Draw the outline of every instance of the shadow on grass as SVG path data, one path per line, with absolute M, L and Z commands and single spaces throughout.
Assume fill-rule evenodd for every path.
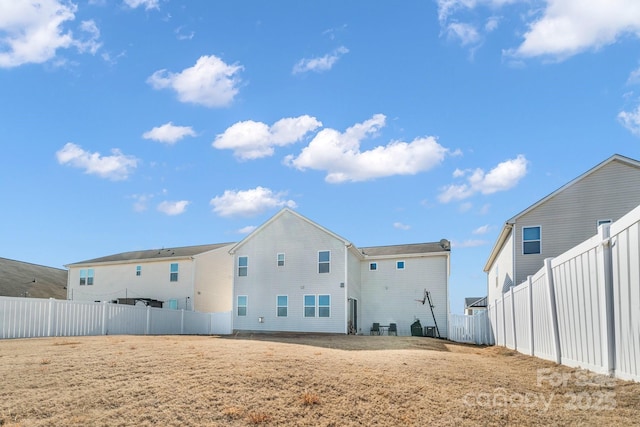
M 399 350 L 417 350 L 451 352 L 451 346 L 467 347 L 467 344 L 461 344 L 441 339 L 422 337 L 370 336 L 335 334 L 303 333 L 269 332 L 244 332 L 237 332 L 232 335 L 220 336 L 219 339 L 263 341 L 302 345 L 343 350 L 354 351 Z M 480 346 L 471 346 L 471 347 L 479 350 Z

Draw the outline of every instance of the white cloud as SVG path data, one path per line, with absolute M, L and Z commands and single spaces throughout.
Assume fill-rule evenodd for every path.
M 229 105 L 237 94 L 239 90 L 240 79 L 236 74 L 244 68 L 239 65 L 228 65 L 214 55 L 200 57 L 194 66 L 177 73 L 173 73 L 164 69 L 156 71 L 146 81 L 155 89 L 170 88 L 177 92 L 178 98 L 181 102 L 198 104 L 208 107 L 223 107 Z
M 484 240 L 478 240 L 470 239 L 462 242 L 452 242 L 451 245 L 454 248 L 464 248 L 477 247 L 485 245 L 490 243 Z
M 258 215 L 270 209 L 286 207 L 294 208 L 298 205 L 292 200 L 287 200 L 283 197 L 287 194 L 283 192 L 276 193 L 269 189 L 258 186 L 254 189 L 241 191 L 233 190 L 226 190 L 223 195 L 214 197 L 210 202 L 213 207 L 213 211 L 222 217 L 239 216 L 249 217 Z
M 471 234 L 476 234 L 476 235 L 480 234 L 485 234 L 490 230 L 490 226 L 488 224 L 477 228 L 471 232 L 473 233 Z
M 191 202 L 184 200 L 179 201 L 163 201 L 157 206 L 157 210 L 167 215 L 172 216 L 179 215 L 185 212 L 187 207 Z
M 39 0 L 38 2 L 22 1 L 1 1 L 0 6 L 0 67 L 5 68 L 15 67 L 29 63 L 43 63 L 55 57 L 58 49 L 66 49 L 75 46 L 80 53 L 87 52 L 94 54 L 100 46 L 98 39 L 100 33 L 94 21 L 83 21 L 80 25 L 80 30 L 88 35 L 88 39 L 75 39 L 71 30 L 64 28 L 67 23 L 75 20 L 77 5 L 69 2 L 56 0 Z
M 133 9 L 143 6 L 146 10 L 155 9 L 159 9 L 159 0 L 124 0 L 124 4 Z
M 257 227 L 258 226 L 249 225 L 251 226 L 246 226 L 238 230 L 237 229 L 237 233 L 242 234 L 248 234 L 254 231 Z
M 147 210 L 149 201 L 155 196 L 152 194 L 134 194 L 128 197 L 129 198 L 134 199 L 133 208 L 134 212 L 143 212 Z
M 447 26 L 447 33 L 450 38 L 459 40 L 462 46 L 473 45 L 477 44 L 481 40 L 480 35 L 477 30 L 474 26 L 470 24 L 460 23 L 452 23 Z
M 589 0 L 588 7 L 583 0 L 546 0 L 547 5 L 541 18 L 529 25 L 529 29 L 524 36 L 524 41 L 516 50 L 509 52 L 522 57 L 549 56 L 562 59 L 590 49 L 595 49 L 614 43 L 622 36 L 628 34 L 640 36 L 640 3 L 636 0 Z
M 409 230 L 411 227 L 408 225 L 404 224 L 400 222 L 394 222 L 393 225 L 394 228 L 402 230 Z
M 623 111 L 619 113 L 617 117 L 619 121 L 622 125 L 636 136 L 640 136 L 640 104 L 635 110 L 631 111 Z
M 467 171 L 464 175 L 469 175 L 465 184 L 452 184 L 444 188 L 438 198 L 440 202 L 445 203 L 455 200 L 463 200 L 477 193 L 490 194 L 500 191 L 504 191 L 514 187 L 527 173 L 528 162 L 523 155 L 518 155 L 517 158 L 502 162 L 486 174 L 482 169 L 478 169 L 471 171 Z
M 379 129 L 385 125 L 386 117 L 382 114 L 376 114 L 370 119 L 362 123 L 358 123 L 341 133 L 333 129 L 326 128 L 319 132 L 297 157 L 289 156 L 285 159 L 285 164 L 303 170 L 307 168 L 327 171 L 326 182 L 337 183 L 348 181 L 364 181 L 394 175 L 412 175 L 428 170 L 442 162 L 448 150 L 437 143 L 434 137 L 417 138 L 410 143 L 394 141 L 385 146 L 379 146 L 367 151 L 360 151 L 361 140 L 377 133 Z
M 484 26 L 484 28 L 486 32 L 492 32 L 496 30 L 498 28 L 501 18 L 496 16 L 493 16 L 488 18 Z
M 332 53 L 316 58 L 308 58 L 302 59 L 294 65 L 292 73 L 297 74 L 311 71 L 316 72 L 323 72 L 331 69 L 340 58 L 343 55 L 350 51 L 344 46 L 341 46 L 333 51 Z
M 172 145 L 185 137 L 190 136 L 194 137 L 196 134 L 194 130 L 190 127 L 184 126 L 175 126 L 171 121 L 158 127 L 155 127 L 149 131 L 146 132 L 142 135 L 144 139 L 149 139 L 167 144 Z
M 118 149 L 112 149 L 112 156 L 101 156 L 99 152 L 92 153 L 84 150 L 79 146 L 73 143 L 68 143 L 56 153 L 56 158 L 61 165 L 67 164 L 73 167 L 84 169 L 86 174 L 93 174 L 113 180 L 126 180 L 137 166 L 138 160 L 133 156 L 125 155 Z
M 218 149 L 232 149 L 235 156 L 243 160 L 260 158 L 273 155 L 275 146 L 284 146 L 298 142 L 309 132 L 313 131 L 323 124 L 315 118 L 306 115 L 293 118 L 284 118 L 276 122 L 271 127 L 261 122 L 249 121 L 238 122 L 226 129 L 224 133 L 217 135 L 212 145 Z

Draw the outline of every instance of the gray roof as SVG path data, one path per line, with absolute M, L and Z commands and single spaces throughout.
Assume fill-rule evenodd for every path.
M 69 266 L 88 264 L 123 262 L 130 261 L 159 259 L 187 257 L 193 256 L 233 244 L 234 243 L 220 243 L 216 244 L 200 245 L 182 247 L 145 250 L 126 252 L 87 260 L 71 264 Z
M 474 307 L 487 307 L 487 297 L 469 297 L 465 298 L 465 308 Z
M 50 267 L 19 261 L 4 258 L 0 258 L 0 295 L 4 296 L 19 297 L 46 298 L 66 299 L 67 295 L 66 289 L 67 283 L 67 270 Z
M 380 256 L 403 255 L 427 253 L 433 253 L 447 251 L 451 249 L 444 249 L 439 242 L 432 243 L 422 243 L 386 246 L 364 247 L 359 249 L 364 255 L 371 256 Z

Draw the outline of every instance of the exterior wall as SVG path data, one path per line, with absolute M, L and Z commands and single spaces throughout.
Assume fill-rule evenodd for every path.
M 362 300 L 361 291 L 362 287 L 361 278 L 361 257 L 356 254 L 351 249 L 348 253 L 347 269 L 348 273 L 347 280 L 347 291 L 348 303 L 347 312 L 350 316 L 354 305 L 353 301 L 355 301 L 356 312 L 355 317 L 357 328 L 356 332 L 359 333 L 363 331 L 363 325 L 361 317 L 361 306 Z
M 539 206 L 518 218 L 513 230 L 515 246 L 515 284 L 519 284 L 538 271 L 542 267 L 544 258 L 555 257 L 575 246 L 597 233 L 597 221 L 605 219 L 616 221 L 640 204 L 640 170 L 629 165 L 613 161 L 573 184 Z M 541 226 L 541 254 L 522 255 L 522 228 L 528 226 Z
M 513 260 L 513 230 L 504 244 L 490 269 L 487 273 L 488 304 L 492 304 L 497 299 L 501 298 L 504 290 L 514 285 Z
M 438 328 L 441 336 L 446 338 L 448 329 L 448 264 L 449 253 L 428 256 L 402 255 L 395 257 L 369 257 L 361 263 L 362 282 L 361 325 L 363 334 L 368 334 L 373 322 L 377 322 L 384 326 L 392 322 L 397 324 L 398 330 L 398 335 L 411 335 L 410 326 L 416 319 L 420 320 L 422 326 L 434 326 L 434 321 L 427 301 L 424 305 L 416 300 L 423 300 L 425 289 L 430 292 Z M 396 270 L 397 260 L 405 260 L 405 270 Z M 377 262 L 377 271 L 369 271 L 369 262 Z
M 234 306 L 233 321 L 235 330 L 274 331 L 287 331 L 341 333 L 346 333 L 345 288 L 340 285 L 345 282 L 345 243 L 318 227 L 290 212 L 284 212 L 280 216 L 257 231 L 236 248 L 234 256 Z M 318 317 L 318 309 L 315 317 L 304 317 L 304 295 L 323 295 L 330 295 L 331 300 L 330 317 Z M 318 273 L 318 251 L 331 250 L 330 273 Z M 288 295 L 288 317 L 277 317 L 277 295 Z M 247 316 L 238 316 L 237 301 L 238 295 L 247 295 Z M 248 275 L 243 277 L 238 276 L 238 257 L 248 256 Z M 285 267 L 279 267 L 276 262 L 278 253 L 285 253 Z M 264 319 L 261 324 L 259 318 Z
M 194 256 L 196 266 L 195 268 L 194 297 L 194 310 L 201 312 L 227 312 L 232 310 L 233 306 L 233 258 L 228 252 L 233 245 L 228 245 L 212 251 Z
M 167 308 L 166 302 L 171 299 L 177 299 L 178 309 L 193 310 L 193 288 L 194 262 L 189 258 L 181 258 L 179 259 L 169 259 L 150 262 L 140 262 L 105 264 L 100 264 L 93 266 L 74 266 L 69 268 L 69 275 L 68 298 L 77 301 L 109 301 L 121 298 L 149 298 L 164 301 Z M 94 269 L 94 285 L 79 285 L 80 269 Z M 178 282 L 170 282 L 170 267 L 171 263 L 179 263 Z M 140 276 L 136 276 L 136 268 L 139 264 L 142 268 Z

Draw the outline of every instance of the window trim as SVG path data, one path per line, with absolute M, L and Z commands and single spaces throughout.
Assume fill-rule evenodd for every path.
M 369 265 L 369 271 L 375 271 L 379 270 L 377 268 L 377 262 L 370 262 Z
M 135 273 L 136 277 L 140 277 L 141 275 L 142 270 L 142 266 L 140 265 L 136 265 L 136 268 Z
M 248 295 L 237 295 L 236 302 L 236 317 L 247 317 L 248 311 Z M 240 303 L 240 298 L 245 298 L 244 303 L 242 306 Z M 240 314 L 240 308 L 244 308 L 244 314 Z
M 238 266 L 237 273 L 238 277 L 247 277 L 248 275 L 248 256 L 239 256 L 238 259 Z M 243 260 L 244 258 L 246 265 L 241 265 L 241 260 Z M 244 274 L 241 273 L 244 271 Z
M 314 318 L 318 316 L 316 316 L 317 296 L 314 294 L 306 294 L 304 295 L 303 296 L 303 317 L 306 318 Z M 313 305 L 307 305 L 307 297 L 313 297 Z M 313 308 L 313 316 L 307 315 L 307 308 Z
M 276 295 L 276 317 L 288 317 L 288 295 Z M 280 305 L 280 299 L 281 297 L 285 298 L 285 305 Z M 284 315 L 280 315 L 280 311 L 281 307 L 285 309 Z
M 276 266 L 279 267 L 284 267 L 286 263 L 286 256 L 284 252 L 280 252 L 282 253 L 277 253 L 276 260 Z M 282 260 L 280 260 L 280 256 L 282 256 Z
M 179 280 L 179 263 L 170 263 L 170 282 L 178 282 Z M 174 265 L 175 267 L 175 272 L 174 269 Z
M 322 251 L 318 251 L 318 274 L 321 274 L 330 273 L 331 269 L 331 251 L 329 250 L 320 250 Z M 320 258 L 320 254 L 323 253 L 328 253 L 328 260 L 326 261 L 321 261 Z M 327 266 L 327 271 L 321 271 L 321 266 L 326 264 Z
M 538 255 L 542 254 L 542 227 L 539 225 L 534 225 L 532 226 L 522 226 L 521 231 L 521 239 L 522 243 L 521 252 L 522 255 Z M 531 239 L 525 240 L 524 236 L 525 234 L 525 229 L 533 229 L 538 227 L 539 233 L 539 239 Z M 530 242 L 538 242 L 539 249 L 538 252 L 525 252 L 525 244 Z
M 397 260 L 396 263 L 396 270 L 405 270 L 406 268 L 406 262 L 403 260 Z M 399 265 L 402 264 L 402 266 Z

